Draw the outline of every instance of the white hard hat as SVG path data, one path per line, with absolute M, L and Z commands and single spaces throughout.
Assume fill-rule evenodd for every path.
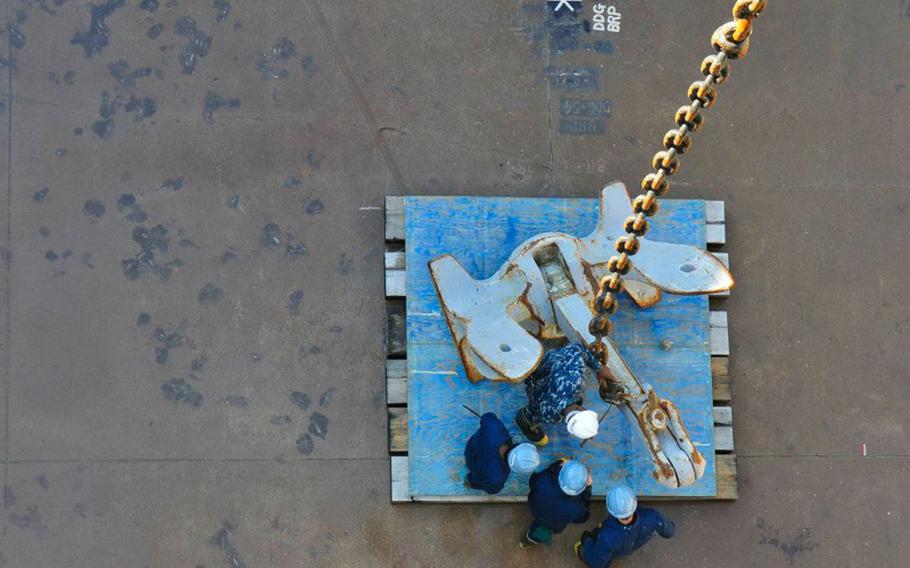
M 589 410 L 576 411 L 578 410 L 569 413 L 566 417 L 567 428 L 570 434 L 582 440 L 592 438 L 598 433 L 599 427 L 599 419 L 597 413 Z
M 558 482 L 561 490 L 568 495 L 572 496 L 576 496 L 582 493 L 585 489 L 587 485 L 587 480 L 589 476 L 589 472 L 586 466 L 577 460 L 569 460 L 563 464 L 558 476 Z
M 511 470 L 521 474 L 529 474 L 535 471 L 541 461 L 536 446 L 530 443 L 523 443 L 516 446 L 510 450 L 507 457 L 508 465 Z
M 617 485 L 610 489 L 606 501 L 607 511 L 614 517 L 618 519 L 625 519 L 631 517 L 635 512 L 637 508 L 637 498 L 635 493 L 631 488 L 626 485 Z

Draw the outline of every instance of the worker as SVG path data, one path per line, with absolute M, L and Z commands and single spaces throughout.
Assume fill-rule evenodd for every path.
M 552 535 L 561 533 L 569 523 L 583 523 L 588 520 L 592 480 L 587 467 L 578 460 L 557 460 L 544 470 L 533 474 L 529 480 L 530 490 L 528 497 L 528 504 L 533 517 L 533 521 L 519 543 L 520 548 L 526 549 L 535 544 L 549 545 L 552 540 Z
M 529 441 L 539 446 L 547 445 L 550 439 L 541 427 L 541 423 L 556 424 L 565 421 L 569 433 L 582 440 L 594 437 L 600 428 L 597 414 L 583 407 L 585 388 L 585 366 L 597 371 L 599 381 L 610 375 L 607 365 L 602 367 L 593 352 L 575 342 L 563 347 L 551 350 L 545 354 L 541 363 L 525 381 L 528 404 L 519 410 L 516 416 L 516 423 Z
M 487 412 L 481 416 L 479 429 L 469 438 L 464 453 L 468 471 L 465 484 L 474 489 L 480 489 L 489 494 L 497 494 L 503 489 L 511 471 L 522 474 L 531 474 L 538 467 L 540 460 L 537 449 L 534 445 L 527 443 L 515 445 L 508 430 L 499 418 L 493 412 Z
M 606 502 L 607 510 L 610 516 L 593 532 L 585 531 L 574 547 L 577 556 L 590 568 L 608 568 L 614 559 L 630 555 L 634 551 L 642 547 L 656 534 L 668 539 L 673 537 L 675 530 L 675 524 L 655 509 L 647 508 L 637 508 L 637 499 L 633 490 L 625 485 L 618 485 L 609 491 Z

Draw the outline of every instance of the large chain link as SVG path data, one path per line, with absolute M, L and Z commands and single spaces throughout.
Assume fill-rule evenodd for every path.
M 678 157 L 686 152 L 691 144 L 690 134 L 695 132 L 704 120 L 700 111 L 711 107 L 716 99 L 717 89 L 729 76 L 729 61 L 744 57 L 748 52 L 753 20 L 760 15 L 766 5 L 766 0 L 737 0 L 733 9 L 734 20 L 721 25 L 712 35 L 711 41 L 716 53 L 705 58 L 700 66 L 705 79 L 692 83 L 687 92 L 691 104 L 678 108 L 675 117 L 677 127 L 668 131 L 663 138 L 664 150 L 657 152 L 652 160 L 653 173 L 647 174 L 641 182 L 643 192 L 632 201 L 633 214 L 624 221 L 625 235 L 617 239 L 615 245 L 616 253 L 608 261 L 609 275 L 600 280 L 594 306 L 595 315 L 589 323 L 589 331 L 595 338 L 594 351 L 605 365 L 608 355 L 603 338 L 610 334 L 612 326 L 610 317 L 617 310 L 619 294 L 623 291 L 622 277 L 632 269 L 631 257 L 639 251 L 642 239 L 650 228 L 648 219 L 658 211 L 658 197 L 662 197 L 670 188 L 669 177 L 677 172 L 680 166 Z

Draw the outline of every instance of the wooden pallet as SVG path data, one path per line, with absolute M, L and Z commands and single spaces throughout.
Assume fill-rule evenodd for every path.
M 386 368 L 389 445 L 391 472 L 391 502 L 407 502 L 416 501 L 409 495 L 408 472 L 408 439 L 406 329 L 404 302 L 406 295 L 406 283 L 404 198 L 388 196 L 385 201 L 385 284 L 388 313 L 387 357 Z M 736 460 L 734 445 L 729 366 L 730 346 L 728 332 L 727 313 L 719 308 L 729 291 L 711 295 L 710 332 L 711 369 L 713 385 L 714 447 L 715 451 L 717 495 L 711 500 L 734 500 L 738 498 Z M 728 254 L 717 250 L 725 244 L 725 221 L 723 201 L 706 201 L 706 238 L 709 248 L 729 269 L 730 263 Z M 420 498 L 421 501 L 472 502 L 510 502 L 523 501 L 525 497 L 481 496 Z

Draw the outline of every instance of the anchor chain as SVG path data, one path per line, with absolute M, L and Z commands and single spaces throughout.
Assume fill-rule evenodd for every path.
M 691 144 L 690 134 L 695 132 L 703 122 L 702 109 L 709 109 L 717 98 L 717 89 L 729 76 L 729 61 L 744 57 L 748 52 L 753 20 L 759 16 L 766 6 L 766 0 L 737 0 L 732 11 L 734 20 L 721 25 L 712 35 L 711 43 L 716 53 L 703 59 L 700 70 L 706 79 L 692 83 L 688 90 L 690 104 L 679 108 L 675 115 L 676 128 L 669 130 L 662 139 L 665 150 L 658 151 L 652 159 L 653 172 L 643 178 L 641 185 L 643 192 L 632 201 L 633 214 L 624 221 L 625 235 L 616 240 L 615 249 L 618 254 L 611 256 L 607 265 L 610 274 L 600 280 L 594 306 L 595 314 L 589 324 L 589 332 L 596 338 L 592 349 L 605 365 L 609 353 L 603 339 L 610 334 L 612 327 L 610 319 L 618 307 L 618 298 L 623 289 L 622 277 L 632 269 L 631 257 L 639 251 L 642 239 L 650 228 L 648 219 L 658 211 L 658 199 L 668 191 L 670 186 L 669 178 L 679 170 L 679 157 L 687 151 Z

